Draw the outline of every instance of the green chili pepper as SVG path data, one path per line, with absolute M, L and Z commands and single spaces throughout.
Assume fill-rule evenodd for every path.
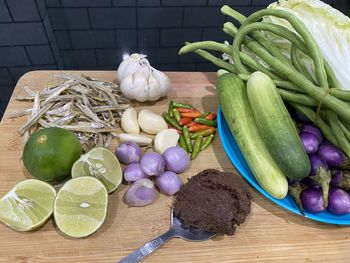
M 208 129 L 196 132 L 191 134 L 191 139 L 195 139 L 199 136 L 207 137 L 208 136 L 214 133 L 215 133 L 215 129 L 213 128 L 208 128 Z
M 194 108 L 192 105 L 183 103 L 173 102 L 173 107 L 176 108 Z
M 215 137 L 215 134 L 210 134 L 212 135 L 209 135 L 205 141 L 203 143 L 200 150 L 202 151 L 208 147 L 212 142 Z
M 210 114 L 212 113 L 210 112 L 206 112 L 202 113 L 199 117 L 200 118 L 204 118 Z
M 179 111 L 175 109 L 173 109 L 173 115 L 175 119 L 177 122 L 178 124 L 181 118 L 181 115 Z
M 195 140 L 192 153 L 191 154 L 190 160 L 191 158 L 191 160 L 195 159 L 198 155 L 200 151 L 203 139 L 203 137 L 202 136 L 198 136 Z
M 178 124 L 176 120 L 170 117 L 170 116 L 167 112 L 163 112 L 162 116 L 167 123 L 177 129 L 181 131 L 182 129 L 182 127 Z
M 173 112 L 173 101 L 171 100 L 169 104 L 168 111 L 168 113 L 170 117 L 174 117 Z
M 185 140 L 188 151 L 192 153 L 193 148 L 192 146 L 192 142 L 190 137 L 190 133 L 187 127 L 185 126 L 184 125 L 182 129 L 183 133 L 183 136 Z
M 179 144 L 181 148 L 183 148 L 187 153 L 188 151 L 185 140 L 182 134 L 179 139 Z
M 214 127 L 216 127 L 217 124 L 216 120 L 208 120 L 204 118 L 198 117 L 199 118 L 195 118 L 194 121 L 195 122 L 196 122 L 206 125 Z

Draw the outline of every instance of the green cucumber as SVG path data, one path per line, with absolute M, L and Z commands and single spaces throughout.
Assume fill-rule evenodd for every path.
M 244 156 L 247 163 L 259 185 L 268 193 L 272 196 L 278 199 L 283 199 L 286 195 L 288 191 L 288 183 L 286 178 L 273 159 L 266 147 L 260 135 L 254 120 L 253 114 L 250 107 L 244 82 L 237 76 L 235 74 L 227 73 L 219 77 L 217 83 L 217 94 L 221 107 L 223 113 L 231 132 L 235 138 L 240 149 Z
M 301 142 L 297 130 L 289 113 L 285 106 L 281 97 L 274 83 L 268 75 L 257 71 L 252 74 L 248 80 L 247 85 L 247 94 L 257 127 L 264 142 L 271 155 L 284 174 L 290 179 L 295 180 L 299 180 L 308 176 L 311 169 L 310 162 Z

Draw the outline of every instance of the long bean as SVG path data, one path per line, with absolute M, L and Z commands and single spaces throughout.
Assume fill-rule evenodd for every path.
M 313 77 L 311 75 L 305 67 L 305 66 L 300 63 L 300 58 L 298 55 L 298 51 L 299 51 L 295 45 L 296 44 L 292 44 L 291 46 L 290 55 L 292 62 L 292 63 L 297 70 L 301 73 L 309 80 L 314 84 L 316 84 L 314 81 Z
M 252 14 L 243 21 L 242 27 L 260 20 L 263 16 L 273 16 L 285 19 L 291 24 L 294 29 L 302 38 L 307 46 L 310 53 L 310 57 L 314 60 L 316 77 L 318 82 L 321 87 L 328 88 L 327 74 L 325 70 L 323 58 L 320 50 L 316 42 L 307 28 L 296 16 L 288 12 L 283 10 L 273 9 L 263 9 Z
M 220 68 L 228 70 L 229 72 L 233 72 L 233 73 L 237 72 L 237 71 L 234 65 L 224 61 L 223 60 L 216 57 L 208 52 L 201 49 L 198 49 L 193 52 L 195 53 L 207 60 L 218 66 Z
M 230 36 L 234 38 L 238 31 L 237 27 L 235 27 L 231 22 L 228 22 L 224 23 L 223 27 L 223 31 Z
M 180 55 L 187 53 L 192 52 L 198 49 L 205 49 L 217 51 L 221 51 L 219 52 L 230 54 L 232 49 L 233 48 L 229 45 L 224 44 L 213 41 L 202 41 L 200 42 L 188 43 L 180 49 L 178 53 Z
M 327 112 L 328 116 L 328 120 L 330 124 L 333 134 L 338 143 L 338 147 L 339 145 L 344 152 L 345 152 L 348 157 L 350 157 L 350 144 L 348 140 L 340 126 L 340 121 L 335 113 L 331 111 L 329 111 Z
M 307 106 L 311 106 L 313 107 L 318 105 L 315 100 L 314 100 L 308 96 L 303 94 L 297 93 L 294 92 L 281 89 L 278 89 L 279 94 L 281 95 L 282 99 L 289 102 L 290 103 L 295 103 Z
M 280 74 L 291 81 L 298 86 L 304 89 L 306 93 L 312 97 L 318 102 L 322 101 L 325 106 L 332 109 L 340 116 L 344 117 L 344 119 L 350 119 L 350 109 L 345 103 L 338 99 L 331 96 L 325 94 L 324 90 L 321 90 L 316 86 L 312 83 L 300 73 L 288 65 L 286 65 L 277 59 L 270 55 L 267 51 L 262 48 L 257 48 L 253 51 L 267 63 L 272 67 Z M 244 36 L 252 30 L 255 30 L 254 24 L 250 24 L 240 29 L 234 41 L 233 48 L 232 56 L 236 67 L 239 72 L 247 73 L 247 70 L 243 65 L 240 59 L 239 54 L 239 49 L 242 42 L 243 42 Z
M 221 7 L 221 13 L 231 17 L 240 23 L 242 23 L 246 18 L 245 16 L 233 9 L 228 6 L 229 5 L 225 5 Z

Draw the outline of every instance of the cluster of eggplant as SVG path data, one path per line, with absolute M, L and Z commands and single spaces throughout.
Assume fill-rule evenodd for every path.
M 350 162 L 347 156 L 339 149 L 325 140 L 320 130 L 312 124 L 308 123 L 302 123 L 298 125 L 299 127 L 299 135 L 305 150 L 308 154 L 311 166 L 311 172 L 309 176 L 299 181 L 289 181 L 289 193 L 295 200 L 302 213 L 304 213 L 304 209 L 312 213 L 317 213 L 327 210 L 332 213 L 338 215 L 343 215 L 350 212 L 350 171 L 346 169 Z

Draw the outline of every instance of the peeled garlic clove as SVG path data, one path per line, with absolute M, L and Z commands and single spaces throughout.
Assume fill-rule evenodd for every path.
M 169 148 L 177 145 L 178 143 L 179 137 L 180 137 L 178 133 L 175 129 L 166 129 L 162 130 L 158 133 L 157 134 L 154 140 L 154 144 L 156 152 L 163 154 L 163 152 Z
M 135 109 L 136 108 L 130 107 L 124 111 L 121 117 L 121 126 L 123 130 L 127 133 L 129 133 L 138 134 L 140 131 L 140 129 L 137 118 L 137 113 Z
M 162 130 L 166 129 L 168 128 L 167 124 L 163 118 L 159 115 L 149 110 L 145 109 L 144 109 L 139 112 L 138 118 L 138 122 L 142 130 L 147 133 L 152 134 L 156 134 Z
M 152 138 L 142 135 L 138 134 L 134 134 L 120 133 L 122 134 L 118 134 L 118 137 L 121 142 L 133 142 L 139 145 L 140 146 L 146 146 L 151 144 L 152 142 Z

